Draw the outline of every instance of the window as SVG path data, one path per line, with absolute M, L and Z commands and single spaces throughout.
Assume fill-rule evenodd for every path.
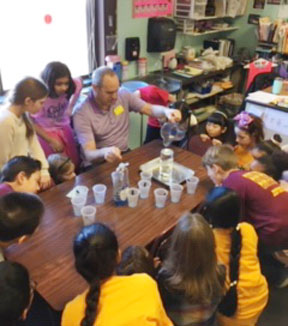
M 81 0 L 6 0 L 0 2 L 0 30 L 1 36 L 0 67 L 3 89 L 6 90 L 12 88 L 15 83 L 25 76 L 31 76 L 38 77 L 45 65 L 51 61 L 60 61 L 67 64 L 73 76 L 85 75 L 89 73 L 88 62 L 88 55 L 86 21 L 86 1 Z

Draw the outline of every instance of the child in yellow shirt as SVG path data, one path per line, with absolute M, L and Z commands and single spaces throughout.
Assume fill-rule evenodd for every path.
M 100 223 L 96 223 L 89 226 L 84 227 L 76 237 L 74 243 L 75 266 L 77 270 L 90 286 L 88 290 L 79 295 L 66 305 L 62 318 L 61 326 L 78 326 L 82 325 L 93 326 L 121 326 L 125 325 L 158 326 L 172 326 L 172 323 L 167 316 L 163 307 L 156 283 L 151 277 L 145 274 L 137 274 L 126 276 L 115 276 L 117 263 L 120 259 L 118 243 L 115 233 L 105 225 Z
M 216 244 L 216 251 L 218 262 L 226 265 L 226 294 L 219 306 L 218 322 L 220 326 L 254 326 L 266 305 L 268 298 L 268 286 L 265 278 L 261 273 L 260 265 L 257 255 L 257 249 L 258 239 L 253 226 L 245 222 L 239 223 L 241 206 L 240 199 L 236 192 L 226 187 L 214 187 L 207 196 L 202 208 L 202 214 L 206 218 L 213 228 Z

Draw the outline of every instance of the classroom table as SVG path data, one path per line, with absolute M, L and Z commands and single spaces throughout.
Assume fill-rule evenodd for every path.
M 87 288 L 87 284 L 75 270 L 73 253 L 72 248 L 73 238 L 83 225 L 81 217 L 74 217 L 70 199 L 65 196 L 75 185 L 85 185 L 89 187 L 88 204 L 94 204 L 92 186 L 97 183 L 105 183 L 108 187 L 105 205 L 97 206 L 97 221 L 105 223 L 115 231 L 122 249 L 129 245 L 147 245 L 161 234 L 172 229 L 181 215 L 185 212 L 194 208 L 201 202 L 211 183 L 208 179 L 205 169 L 201 165 L 201 158 L 180 148 L 174 147 L 174 160 L 194 170 L 196 175 L 201 179 L 195 195 L 188 195 L 185 188 L 180 203 L 172 204 L 169 199 L 165 208 L 161 209 L 155 208 L 153 190 L 161 185 L 155 181 L 152 182 L 152 188 L 148 199 L 139 201 L 137 208 L 121 207 L 115 207 L 112 200 L 112 189 L 111 172 L 116 169 L 116 164 L 103 163 L 97 166 L 91 170 L 78 176 L 73 180 L 54 187 L 40 195 L 45 205 L 45 214 L 38 230 L 24 243 L 20 245 L 13 245 L 8 248 L 6 257 L 10 260 L 19 262 L 27 267 L 33 280 L 37 282 L 37 290 L 44 299 L 56 310 L 61 310 L 67 302 Z M 130 162 L 129 173 L 131 186 L 136 186 L 139 179 L 139 166 L 144 163 L 158 156 L 163 144 L 159 141 L 154 141 L 124 155 L 123 162 Z

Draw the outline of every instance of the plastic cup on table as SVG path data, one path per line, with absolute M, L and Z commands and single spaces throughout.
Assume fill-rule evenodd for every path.
M 138 187 L 140 191 L 140 197 L 141 199 L 145 199 L 149 197 L 149 194 L 151 186 L 151 181 L 143 179 L 138 182 Z
M 90 205 L 86 205 L 88 206 L 84 206 L 81 210 L 81 213 L 83 221 L 84 226 L 90 225 L 96 222 L 96 207 Z
M 140 173 L 141 180 L 146 180 L 151 181 L 152 177 L 152 172 L 144 171 Z
M 168 191 L 166 189 L 162 188 L 157 188 L 154 190 L 155 202 L 155 206 L 158 208 L 164 208 L 165 206 L 166 201 L 168 196 Z
M 187 178 L 186 177 L 187 193 L 190 194 L 194 194 L 198 185 L 199 181 L 199 178 L 195 176 L 191 176 Z
M 138 188 L 130 188 L 127 190 L 128 206 L 132 208 L 133 208 L 137 207 L 140 191 Z
M 87 186 L 79 185 L 75 187 L 77 188 L 76 189 L 74 197 L 81 197 L 85 199 L 85 204 L 87 201 L 87 200 L 89 189 Z
M 176 203 L 180 202 L 181 194 L 182 196 L 183 187 L 182 185 L 174 183 L 173 182 L 170 186 L 170 191 L 171 201 L 172 203 Z
M 84 197 L 78 196 L 74 196 L 71 200 L 71 202 L 73 207 L 74 215 L 77 216 L 81 216 L 81 209 L 85 206 L 86 200 L 86 198 Z
M 103 184 L 97 184 L 92 187 L 96 204 L 104 204 L 105 200 L 106 193 L 107 189 L 107 186 Z

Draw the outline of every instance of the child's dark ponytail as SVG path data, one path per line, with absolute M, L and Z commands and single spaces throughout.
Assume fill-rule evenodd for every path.
M 230 255 L 229 270 L 230 286 L 226 294 L 222 300 L 218 307 L 218 311 L 224 315 L 228 317 L 233 316 L 237 309 L 238 300 L 237 295 L 237 287 L 239 276 L 239 268 L 240 256 L 242 244 L 242 238 L 240 229 L 239 225 L 232 231 L 231 238 L 231 244 Z
M 89 291 L 86 297 L 86 304 L 85 315 L 81 322 L 81 326 L 93 326 L 94 323 L 96 318 L 97 310 L 100 294 L 100 279 L 95 279 L 90 285 Z
M 100 297 L 100 285 L 102 281 L 106 280 L 114 274 L 117 265 L 118 249 L 118 242 L 114 232 L 105 225 L 100 223 L 97 223 L 84 227 L 76 236 L 73 247 L 75 258 L 75 267 L 80 274 L 90 285 L 89 291 L 86 297 L 86 302 L 85 315 L 81 322 L 81 326 L 93 326 L 97 317 L 99 297 Z

